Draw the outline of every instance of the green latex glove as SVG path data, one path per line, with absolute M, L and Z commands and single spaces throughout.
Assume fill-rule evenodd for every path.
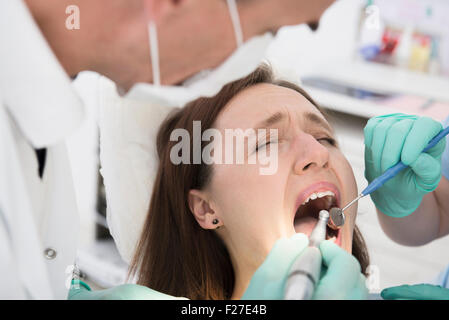
M 445 139 L 441 140 L 438 144 L 425 153 L 421 153 L 431 139 L 442 130 L 442 124 L 427 117 L 420 117 L 402 114 L 392 114 L 373 118 L 369 120 L 364 130 L 365 142 L 365 176 L 369 183 L 379 176 L 389 168 L 401 161 L 410 167 L 404 169 L 393 178 L 388 181 L 381 187 L 370 195 L 377 208 L 386 215 L 393 217 L 403 217 L 409 215 L 417 209 L 426 193 L 433 191 L 438 185 L 441 178 L 441 156 L 445 147 Z
M 143 286 L 132 284 L 126 284 L 103 290 L 92 291 L 88 285 L 79 280 L 72 280 L 72 284 L 70 289 L 68 297 L 69 300 L 161 300 L 184 299 L 175 297 L 161 293 Z
M 250 283 L 242 298 L 243 299 L 252 300 L 256 299 L 267 300 L 280 300 L 284 298 L 285 285 L 289 270 L 292 264 L 295 260 L 309 244 L 308 237 L 304 234 L 298 233 L 287 239 L 284 238 L 277 241 L 261 266 L 256 271 L 251 279 Z
M 366 278 L 361 272 L 361 268 L 359 263 L 356 258 L 332 242 L 327 240 L 320 243 L 320 249 L 323 261 L 323 268 L 320 279 L 315 290 L 313 297 L 314 300 L 328 300 L 332 299 L 341 300 L 363 300 L 368 298 L 368 290 L 366 286 Z
M 425 284 L 421 284 L 417 285 L 405 285 L 387 288 L 382 291 L 381 294 L 382 298 L 388 300 L 402 299 L 417 300 L 449 300 L 449 289 L 444 288 L 440 286 Z

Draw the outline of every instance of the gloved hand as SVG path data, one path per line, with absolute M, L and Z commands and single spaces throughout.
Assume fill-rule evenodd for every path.
M 361 268 L 359 263 L 355 257 L 339 247 L 331 241 L 327 240 L 320 243 L 320 249 L 323 260 L 323 266 L 322 275 L 317 285 L 313 296 L 313 300 L 327 300 L 334 299 L 341 300 L 345 299 L 350 300 L 363 300 L 368 298 L 368 290 L 366 286 L 366 278 L 361 272 Z
M 79 280 L 72 280 L 72 284 L 70 288 L 68 298 L 70 300 L 161 300 L 182 299 L 186 298 L 179 298 L 164 294 L 148 288 L 147 287 L 133 284 L 126 284 L 103 290 L 91 291 L 90 287 L 85 283 Z
M 425 284 L 421 284 L 417 285 L 405 285 L 387 288 L 382 291 L 381 294 L 382 298 L 386 300 L 404 299 L 417 300 L 449 300 L 449 289 L 444 288 L 440 286 Z
M 252 300 L 256 299 L 267 300 L 280 300 L 284 298 L 285 285 L 289 270 L 296 258 L 308 245 L 309 243 L 308 237 L 304 234 L 298 233 L 287 239 L 284 238 L 277 241 L 263 263 L 256 271 L 251 279 L 250 283 L 242 298 L 244 300 Z
M 431 139 L 442 130 L 442 124 L 427 117 L 420 117 L 398 113 L 371 118 L 364 129 L 365 143 L 365 176 L 369 183 L 379 176 L 389 168 L 401 161 L 410 167 L 404 169 L 393 178 L 388 181 L 381 187 L 370 195 L 377 208 L 386 215 L 393 217 L 404 217 L 415 211 L 420 204 L 424 195 L 437 187 L 441 177 L 441 156 L 445 147 L 445 139 L 441 140 L 438 144 L 425 153 L 421 153 Z

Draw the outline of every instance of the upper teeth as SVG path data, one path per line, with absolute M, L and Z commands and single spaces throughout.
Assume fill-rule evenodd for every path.
M 335 194 L 331 191 L 326 191 L 322 192 L 318 192 L 310 194 L 309 197 L 301 204 L 303 205 L 307 203 L 311 200 L 316 200 L 314 199 L 321 198 L 326 196 L 330 196 L 335 197 Z

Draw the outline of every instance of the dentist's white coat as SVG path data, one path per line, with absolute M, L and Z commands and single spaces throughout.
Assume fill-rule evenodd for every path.
M 66 283 L 70 275 L 65 271 L 73 265 L 75 260 L 79 220 L 76 209 L 75 193 L 72 181 L 70 166 L 64 142 L 65 138 L 79 126 L 83 117 L 83 110 L 81 102 L 74 91 L 70 81 L 43 37 L 22 0 L 0 1 L 0 299 L 66 299 L 68 291 Z M 42 180 L 38 174 L 38 162 L 34 149 L 47 148 L 46 163 Z

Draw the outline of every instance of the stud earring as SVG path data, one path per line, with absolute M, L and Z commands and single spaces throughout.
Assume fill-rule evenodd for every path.
M 218 219 L 214 219 L 212 223 L 215 225 L 218 224 L 219 220 Z

